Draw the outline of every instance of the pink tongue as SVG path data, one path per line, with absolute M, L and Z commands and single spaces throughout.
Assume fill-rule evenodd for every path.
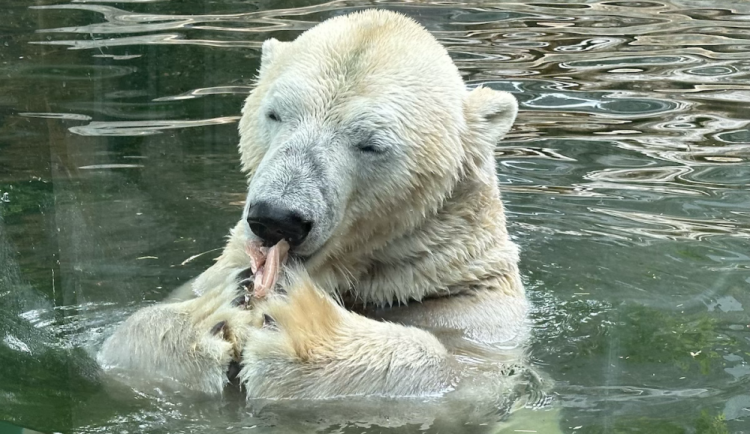
M 251 269 L 255 275 L 254 284 L 254 296 L 257 298 L 263 298 L 273 289 L 277 281 L 281 266 L 285 263 L 288 256 L 289 246 L 288 241 L 282 240 L 275 245 L 269 248 L 263 247 L 261 243 L 257 241 L 251 241 L 246 246 L 246 251 L 250 257 L 251 261 Z

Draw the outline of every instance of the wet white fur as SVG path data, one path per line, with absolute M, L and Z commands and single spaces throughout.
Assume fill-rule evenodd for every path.
M 424 28 L 402 15 L 384 11 L 365 11 L 327 20 L 290 42 L 264 42 L 259 79 L 244 106 L 240 127 L 240 151 L 243 169 L 248 173 L 248 204 L 261 199 L 294 209 L 315 223 L 311 234 L 295 253 L 307 257 L 302 277 L 291 279 L 289 297 L 259 303 L 251 312 L 230 307 L 233 276 L 250 264 L 244 248 L 251 234 L 244 219 L 237 224 L 221 257 L 192 284 L 197 299 L 149 307 L 130 318 L 106 344 L 100 360 L 109 365 L 161 372 L 199 390 L 215 391 L 224 383 L 223 372 L 233 358 L 245 364 L 240 376 L 249 397 L 291 397 L 312 398 L 373 393 L 394 396 L 440 393 L 450 387 L 456 373 L 454 356 L 432 334 L 409 325 L 429 330 L 451 329 L 467 340 L 483 345 L 517 348 L 525 341 L 527 304 L 518 271 L 518 251 L 507 235 L 504 211 L 496 181 L 494 149 L 515 120 L 518 105 L 512 95 L 485 88 L 467 89 L 445 49 Z M 330 295 L 339 295 L 351 305 L 364 305 L 369 318 L 348 311 L 334 302 Z M 227 331 L 220 339 L 208 333 L 216 320 L 227 320 Z M 276 319 L 276 326 L 262 327 L 262 311 Z M 371 145 L 378 153 L 362 151 Z M 269 119 L 271 111 L 281 122 Z
M 386 307 L 416 301 L 439 298 L 420 306 L 424 316 L 408 308 L 403 320 L 434 316 L 432 310 L 440 311 L 438 323 L 452 324 L 483 340 L 499 342 L 521 337 L 527 305 L 517 267 L 519 250 L 508 237 L 503 206 L 497 185 L 494 149 L 516 119 L 517 103 L 513 95 L 480 87 L 468 91 L 445 49 L 427 31 L 407 17 L 387 11 L 368 11 L 330 19 L 302 34 L 293 42 L 266 41 L 263 46 L 262 66 L 257 85 L 246 101 L 240 125 L 240 151 L 243 167 L 249 176 L 248 204 L 261 199 L 278 202 L 314 220 L 316 227 L 297 253 L 311 255 L 306 266 L 315 283 L 330 293 L 347 294 L 360 303 Z M 228 245 L 216 264 L 198 277 L 193 287 L 198 294 L 224 278 L 228 271 L 248 264 L 243 245 L 252 236 L 243 218 L 232 231 Z M 365 136 L 386 150 L 381 156 L 366 155 L 356 149 Z M 483 300 L 479 305 L 449 296 L 461 294 Z M 282 118 L 280 123 L 267 119 L 270 110 Z M 318 176 L 309 176 L 314 165 L 323 168 Z

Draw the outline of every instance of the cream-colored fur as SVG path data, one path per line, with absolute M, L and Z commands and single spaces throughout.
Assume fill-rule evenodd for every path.
M 277 326 L 254 329 L 250 334 L 242 356 L 244 368 L 239 376 L 249 398 L 267 398 L 322 399 L 352 395 L 411 396 L 437 395 L 449 390 L 455 378 L 455 360 L 435 337 L 420 329 L 371 320 L 348 311 L 335 303 L 329 296 L 315 288 L 309 278 L 298 278 L 289 286 L 289 297 L 272 299 L 260 308 L 276 321 Z
M 500 350 L 500 370 L 522 363 L 527 304 L 518 270 L 518 250 L 506 231 L 504 211 L 496 181 L 493 149 L 514 122 L 518 106 L 512 95 L 485 88 L 467 89 L 445 49 L 423 28 L 410 19 L 390 11 L 367 11 L 330 19 L 287 43 L 271 40 L 264 43 L 259 79 L 244 106 L 240 127 L 240 150 L 243 168 L 249 175 L 249 199 L 269 175 L 283 177 L 294 165 L 276 167 L 271 162 L 283 155 L 285 143 L 303 138 L 318 145 L 313 151 L 331 150 L 325 163 L 337 169 L 325 179 L 335 180 L 336 198 L 314 231 L 296 251 L 304 258 L 304 272 L 291 280 L 286 297 L 272 297 L 247 311 L 232 306 L 234 277 L 251 263 L 244 246 L 252 235 L 243 219 L 233 230 L 221 258 L 192 284 L 196 299 L 149 307 L 130 318 L 105 345 L 101 359 L 106 364 L 163 373 L 199 390 L 214 392 L 228 381 L 214 372 L 225 371 L 234 359 L 244 365 L 239 377 L 249 398 L 324 398 L 354 395 L 420 396 L 444 393 L 461 377 L 461 369 L 453 354 L 457 347 L 447 347 L 437 339 L 474 344 L 472 351 Z M 363 122 L 379 135 L 378 140 L 390 153 L 386 164 L 361 158 L 344 146 L 355 124 L 361 129 Z M 270 102 L 297 112 L 281 112 L 281 117 L 298 119 L 294 124 L 270 125 L 267 114 Z M 214 334 L 216 322 L 227 321 L 220 335 Z M 295 200 L 295 189 L 283 189 L 288 200 Z M 302 179 L 304 189 L 317 179 Z M 334 302 L 333 296 L 346 301 L 344 307 Z M 346 309 L 360 309 L 364 316 Z

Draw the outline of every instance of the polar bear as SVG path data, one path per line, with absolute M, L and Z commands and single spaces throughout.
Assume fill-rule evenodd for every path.
M 245 102 L 239 127 L 241 163 L 250 180 L 242 220 L 233 228 L 221 257 L 191 284 L 196 298 L 151 306 L 133 314 L 106 342 L 99 356 L 103 365 L 158 373 L 197 390 L 217 393 L 232 379 L 241 382 L 249 398 L 322 398 L 354 395 L 417 396 L 439 394 L 453 388 L 463 372 L 455 352 L 468 345 L 505 352 L 504 365 L 519 364 L 526 335 L 527 302 L 518 269 L 518 248 L 509 238 L 496 177 L 494 148 L 514 123 L 518 107 L 513 95 L 481 87 L 468 90 L 444 47 L 413 19 L 385 10 L 370 10 L 328 19 L 288 43 L 272 39 L 263 43 L 260 69 L 256 85 Z M 290 243 L 290 270 L 280 292 L 245 302 L 236 282 L 248 280 L 249 242 L 273 246 L 282 239 Z
M 371 10 L 328 19 L 289 42 L 265 41 L 257 84 L 245 102 L 239 127 L 242 168 L 250 176 L 244 216 L 231 232 L 229 242 L 216 263 L 196 279 L 192 287 L 197 295 L 221 283 L 231 271 L 247 267 L 247 242 L 260 239 L 270 243 L 285 237 L 292 242 L 292 255 L 301 260 L 314 282 L 325 291 L 356 304 L 379 308 L 373 315 L 394 318 L 423 327 L 448 327 L 461 331 L 468 338 L 487 343 L 501 343 L 523 338 L 527 303 L 518 270 L 518 248 L 509 238 L 496 177 L 494 149 L 516 119 L 517 103 L 513 95 L 483 87 L 468 90 L 445 48 L 430 33 L 408 17 L 384 10 Z

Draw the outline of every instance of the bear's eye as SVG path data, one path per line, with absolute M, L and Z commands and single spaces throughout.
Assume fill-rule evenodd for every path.
M 385 151 L 385 147 L 375 141 L 371 139 L 367 140 L 361 142 L 357 144 L 357 148 L 360 152 L 368 154 L 383 154 Z
M 376 153 L 380 152 L 373 146 L 371 145 L 362 145 L 364 146 L 359 146 L 358 148 L 361 152 L 368 153 Z
M 268 111 L 266 115 L 268 119 L 274 122 L 281 122 L 281 119 L 279 115 L 274 111 Z

